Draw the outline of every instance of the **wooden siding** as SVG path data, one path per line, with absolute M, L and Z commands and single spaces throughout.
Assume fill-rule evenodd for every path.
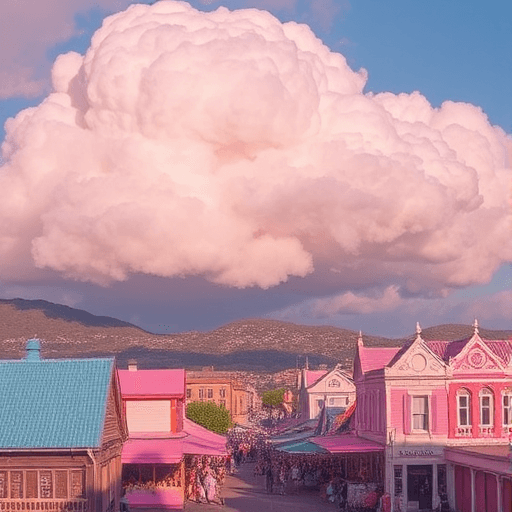
M 102 438 L 102 446 L 112 443 L 114 441 L 121 443 L 127 438 L 123 428 L 123 419 L 121 409 L 121 405 L 118 400 L 114 386 L 110 386 L 109 397 L 107 401 L 106 413 L 104 422 Z

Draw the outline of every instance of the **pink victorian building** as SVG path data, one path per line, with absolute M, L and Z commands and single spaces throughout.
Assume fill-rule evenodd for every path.
M 391 495 L 392 511 L 429 511 L 441 505 L 460 512 L 512 512 L 512 478 L 510 454 L 510 441 L 512 430 L 512 340 L 482 340 L 475 321 L 474 335 L 469 338 L 457 341 L 424 341 L 418 325 L 416 339 L 400 348 L 366 348 L 360 336 L 354 363 L 354 377 L 357 395 L 357 406 L 354 424 L 357 436 L 385 445 L 385 469 L 384 490 Z

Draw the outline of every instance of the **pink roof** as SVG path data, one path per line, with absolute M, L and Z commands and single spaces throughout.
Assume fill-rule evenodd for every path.
M 393 358 L 402 347 L 363 347 L 359 347 L 359 352 L 361 364 L 361 369 L 363 373 L 378 369 L 384 368 Z
M 134 371 L 126 370 L 118 370 L 121 388 L 122 397 L 153 396 L 184 396 L 185 392 L 185 369 L 160 369 L 158 370 L 138 370 Z
M 182 510 L 183 504 L 183 496 L 179 488 L 165 488 L 167 489 L 145 490 L 133 490 L 127 492 L 124 498 L 128 503 L 131 508 L 162 508 L 174 510 Z
M 306 378 L 306 387 L 310 387 L 311 386 L 328 373 L 328 371 L 326 370 L 315 370 L 317 371 L 310 370 L 306 370 L 305 374 Z
M 331 453 L 348 453 L 384 451 L 384 446 L 375 442 L 359 437 L 353 434 L 340 434 L 342 435 L 330 436 L 323 436 L 313 437 L 308 440 L 327 450 Z

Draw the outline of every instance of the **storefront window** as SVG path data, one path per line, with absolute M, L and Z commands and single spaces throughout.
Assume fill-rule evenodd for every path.
M 401 465 L 399 466 L 394 466 L 394 492 L 395 496 L 398 496 L 403 494 L 402 479 L 403 470 Z

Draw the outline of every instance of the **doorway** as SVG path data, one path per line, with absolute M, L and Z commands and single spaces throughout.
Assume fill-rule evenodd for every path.
M 432 465 L 407 465 L 407 488 L 408 508 L 415 509 L 422 511 L 430 511 L 432 508 L 432 481 L 433 469 Z

